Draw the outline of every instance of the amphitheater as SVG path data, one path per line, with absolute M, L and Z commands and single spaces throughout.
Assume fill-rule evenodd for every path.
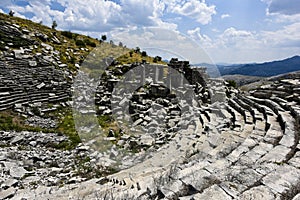
M 192 119 L 192 123 L 185 123 L 183 128 L 176 132 L 169 138 L 154 138 L 147 147 L 151 150 L 143 154 L 144 158 L 136 161 L 134 165 L 129 167 L 124 167 L 118 172 L 99 178 L 84 179 L 62 170 L 68 167 L 72 167 L 73 158 L 80 152 L 88 153 L 88 147 L 80 145 L 74 150 L 53 150 L 50 143 L 58 144 L 68 140 L 64 135 L 8 131 L 0 131 L 0 199 L 143 199 L 277 199 L 300 199 L 300 82 L 300 73 L 292 73 L 285 75 L 270 78 L 265 80 L 249 91 L 242 91 L 231 88 L 221 80 L 211 79 L 204 77 L 194 81 L 205 89 L 197 91 L 196 95 L 199 99 L 199 105 L 192 105 L 184 115 L 183 119 Z M 23 38 L 30 47 L 23 47 L 13 48 L 8 46 L 3 52 L 0 61 L 0 111 L 13 110 L 26 118 L 32 114 L 30 108 L 37 107 L 43 112 L 48 112 L 46 105 L 50 103 L 66 106 L 70 105 L 73 78 L 71 72 L 67 70 L 65 65 L 59 61 L 58 53 L 50 46 L 43 44 L 44 54 L 34 54 L 34 42 L 25 38 L 21 35 L 30 35 L 25 30 L 21 31 L 15 26 L 7 24 L 1 27 L 0 31 Z M 106 86 L 101 88 L 97 100 L 104 111 L 108 109 L 107 100 L 101 105 L 101 97 L 107 99 L 111 94 Z M 26 161 L 34 159 L 44 165 L 32 165 L 34 170 L 25 169 Z M 53 178 L 60 179 L 62 174 L 71 181 L 61 184 L 57 182 L 49 183 Z M 215 94 L 220 100 L 203 102 L 208 92 L 212 99 Z M 58 166 L 51 166 L 46 160 L 59 160 Z M 39 185 L 30 185 L 36 177 L 40 179 Z M 141 123 L 148 120 L 143 116 L 135 119 Z M 167 99 L 168 108 L 165 110 L 170 110 L 174 103 Z M 145 106 L 144 101 L 135 107 Z M 213 92 L 214 90 L 223 91 L 223 94 Z M 182 66 L 189 63 L 177 62 Z M 188 103 L 181 102 L 182 108 Z M 133 138 L 139 142 L 142 138 Z M 18 156 L 11 157 L 12 152 Z M 144 63 L 146 67 L 152 66 Z M 41 181 L 46 178 L 48 182 Z

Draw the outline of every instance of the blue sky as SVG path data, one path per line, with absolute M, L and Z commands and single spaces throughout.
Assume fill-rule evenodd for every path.
M 80 0 L 0 0 L 0 12 L 8 13 L 10 9 L 14 10 L 17 16 L 30 19 L 50 26 L 53 20 L 57 21 L 59 29 L 77 32 L 100 38 L 102 34 L 107 34 L 111 40 L 115 40 L 114 36 L 119 35 L 120 31 L 125 31 L 124 37 L 119 38 L 128 46 L 137 45 L 144 47 L 151 45 L 163 43 L 163 33 L 167 34 L 164 29 L 170 30 L 168 34 L 174 36 L 173 44 L 168 40 L 163 47 L 166 51 L 178 53 L 188 52 L 196 58 L 201 53 L 205 53 L 214 62 L 236 63 L 261 62 L 281 59 L 300 54 L 300 5 L 299 0 L 190 0 L 90 0 L 84 1 Z M 187 37 L 199 46 L 203 51 L 193 50 L 194 45 L 186 44 L 176 45 L 183 41 L 180 36 Z M 143 33 L 125 36 L 131 30 L 143 29 Z M 160 33 L 153 38 L 153 27 Z M 161 44 L 156 48 L 162 48 Z M 201 58 L 196 61 L 201 62 Z

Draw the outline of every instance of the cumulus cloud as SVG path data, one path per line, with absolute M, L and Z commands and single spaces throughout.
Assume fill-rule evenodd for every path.
M 251 32 L 242 30 L 237 30 L 233 27 L 229 27 L 231 28 L 226 29 L 224 32 L 223 36 L 232 38 L 241 37 L 248 37 L 252 35 Z
M 191 30 L 188 30 L 187 32 L 188 36 L 189 36 L 194 40 L 200 43 L 201 46 L 205 48 L 211 48 L 213 46 L 211 38 L 209 36 L 202 34 L 199 27 L 196 28 Z
M 280 23 L 291 23 L 300 22 L 300 14 L 291 15 L 287 15 L 275 13 L 271 13 L 267 12 L 267 14 L 270 18 L 271 16 L 271 22 Z
M 281 47 L 295 47 L 299 48 L 300 44 L 300 22 L 296 23 L 295 23 L 282 27 L 284 28 L 276 31 L 265 31 L 262 33 L 262 37 L 267 41 L 270 46 Z
M 100 30 L 105 31 L 110 29 L 115 26 L 123 27 L 125 26 L 124 19 L 120 14 L 121 10 L 121 6 L 111 1 L 107 1 L 101 0 L 98 1 L 90 0 L 83 1 L 79 0 L 60 0 L 60 2 L 66 7 L 63 13 L 63 17 L 62 22 L 66 28 L 68 25 L 72 28 L 77 30 L 100 31 Z
M 130 30 L 119 33 L 115 33 L 113 36 L 115 42 L 121 41 L 125 43 L 129 47 L 135 48 L 133 47 L 139 46 L 142 50 L 146 50 L 148 54 L 153 56 L 160 55 L 167 59 L 169 59 L 175 56 L 180 58 L 188 60 L 192 63 L 211 62 L 209 56 L 206 54 L 202 45 L 200 45 L 193 40 L 177 31 L 156 27 L 150 27 L 148 28 L 138 29 L 134 30 Z
M 30 19 L 37 22 L 43 21 L 44 25 L 51 25 L 52 21 L 56 20 L 60 29 L 66 29 L 83 32 L 86 31 L 94 32 L 99 31 L 104 32 L 108 32 L 114 29 L 121 29 L 138 26 L 142 27 L 145 26 L 153 26 L 164 27 L 172 29 L 176 29 L 177 25 L 174 23 L 167 22 L 163 20 L 164 11 L 168 3 L 160 0 L 147 1 L 141 0 L 121 0 L 117 3 L 113 1 L 105 0 L 88 0 L 84 1 L 80 0 L 27 0 L 27 6 L 21 6 L 9 0 L 3 0 L 0 5 L 6 7 L 15 11 L 17 16 L 30 14 L 34 16 Z M 62 9 L 55 9 L 55 5 L 59 5 Z
M 221 49 L 219 48 L 228 49 L 242 50 L 245 49 L 258 49 L 260 48 L 263 41 L 259 38 L 259 35 L 253 32 L 244 30 L 238 30 L 233 27 L 229 27 L 231 28 L 228 28 L 223 32 L 219 34 L 215 40 L 213 40 L 213 44 L 211 46 L 216 49 Z
M 127 23 L 131 23 L 139 25 L 143 24 L 144 25 L 149 26 L 153 25 L 153 21 L 150 17 L 156 14 L 156 8 L 153 6 L 156 6 L 157 1 L 152 1 L 132 0 L 121 0 L 122 9 L 123 15 L 124 16 Z
M 185 3 L 177 2 L 175 3 L 171 1 L 171 2 L 168 3 L 169 9 L 171 12 L 179 14 L 185 16 L 189 17 L 204 25 L 209 23 L 212 19 L 212 15 L 216 14 L 216 10 L 214 5 L 208 6 L 204 0 L 200 1 L 196 0 L 192 0 L 188 1 L 183 2 Z

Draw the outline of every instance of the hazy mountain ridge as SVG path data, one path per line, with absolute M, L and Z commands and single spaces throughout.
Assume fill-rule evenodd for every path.
M 276 61 L 254 64 L 247 64 L 231 65 L 227 66 L 221 65 L 217 65 L 221 75 L 233 75 L 240 74 L 238 75 L 256 76 L 267 77 L 279 75 L 300 70 L 300 56 L 293 56 L 293 57 L 278 61 Z

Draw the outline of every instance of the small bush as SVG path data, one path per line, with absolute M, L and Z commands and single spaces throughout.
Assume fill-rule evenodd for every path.
M 62 31 L 61 34 L 66 37 L 70 39 L 74 38 L 73 37 L 73 34 L 69 31 Z
M 147 55 L 146 51 L 142 51 L 141 55 L 144 57 L 148 56 Z
M 32 111 L 32 113 L 38 116 L 42 115 L 41 114 L 41 113 L 38 107 L 33 107 L 31 111 Z
M 82 47 L 86 47 L 86 45 L 85 45 L 84 41 L 80 40 L 76 40 L 76 45 Z
M 237 83 L 233 80 L 228 80 L 227 83 L 228 81 L 228 86 L 232 87 L 237 88 Z
M 71 64 L 75 64 L 76 60 L 77 59 L 73 56 L 71 56 L 70 62 Z
M 85 39 L 84 42 L 85 44 L 92 47 L 96 47 L 96 43 L 89 40 L 90 39 Z
M 153 62 L 157 63 L 155 62 L 161 62 L 162 61 L 162 57 L 158 56 L 157 56 L 153 58 Z
M 105 115 L 100 115 L 102 116 L 98 116 L 98 121 L 101 127 L 106 128 L 108 128 L 110 124 L 112 121 L 112 120 L 111 116 Z

